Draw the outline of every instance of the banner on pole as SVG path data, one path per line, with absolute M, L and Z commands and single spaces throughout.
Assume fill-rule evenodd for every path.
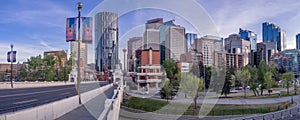
M 77 40 L 76 39 L 76 26 L 77 18 L 67 18 L 66 21 L 66 41 L 68 42 Z
M 92 25 L 93 27 L 92 21 L 93 23 L 92 18 L 93 17 L 83 17 L 82 20 L 82 31 L 83 33 L 82 38 L 82 42 L 91 43 L 92 43 L 92 38 L 93 40 L 92 36 L 92 32 L 93 28 Z
M 7 54 L 7 61 L 10 62 L 16 62 L 16 51 L 11 52 L 10 50 Z

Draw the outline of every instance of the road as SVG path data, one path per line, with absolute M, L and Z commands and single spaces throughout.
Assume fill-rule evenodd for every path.
M 99 116 L 100 116 L 104 109 L 105 100 L 107 99 L 111 99 L 113 97 L 114 93 L 114 89 L 118 88 L 116 87 L 118 86 L 114 86 L 110 88 L 103 93 L 90 100 L 90 101 L 83 105 L 64 115 L 57 119 L 58 120 L 97 120 Z
M 75 85 L 65 85 L 63 86 L 53 86 L 49 87 L 29 88 L 11 89 L 1 90 L 0 93 L 0 114 L 11 112 L 19 110 L 37 106 L 51 102 L 67 98 L 73 96 L 77 95 L 77 93 Z M 95 82 L 91 83 L 82 83 L 81 86 L 81 92 L 83 93 L 100 87 L 109 84 L 106 82 Z

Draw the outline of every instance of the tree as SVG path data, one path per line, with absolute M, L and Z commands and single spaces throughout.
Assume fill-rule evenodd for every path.
M 212 71 L 213 68 L 211 67 L 207 67 L 202 63 L 204 62 L 200 61 L 198 62 L 193 64 L 193 65 L 190 71 L 192 74 L 200 78 L 200 77 L 204 78 L 205 84 L 205 89 L 208 89 L 210 85 L 210 83 Z
M 259 65 L 258 70 L 258 75 L 257 73 L 258 77 L 258 81 L 260 84 L 261 95 L 263 95 L 263 91 L 266 87 L 265 82 L 264 75 L 267 71 L 268 70 L 268 66 L 266 64 L 264 60 L 262 60 Z
M 249 73 L 248 69 L 242 68 L 238 70 L 235 72 L 235 78 L 242 84 L 244 91 L 244 96 L 246 99 L 246 88 L 248 84 L 247 85 L 249 78 L 250 80 L 250 71 Z
M 269 95 L 270 95 L 272 86 L 274 85 L 274 81 L 272 77 L 272 75 L 273 73 L 269 71 L 268 72 L 264 74 L 264 78 L 267 84 L 266 87 L 268 90 Z
M 163 63 L 163 66 L 167 75 L 167 78 L 171 81 L 169 81 L 172 87 L 172 91 L 175 92 L 171 94 L 173 95 L 176 95 L 178 88 L 179 90 L 180 77 L 178 68 L 176 62 L 172 59 L 167 59 L 169 60 L 165 60 Z
M 280 77 L 281 81 L 282 79 L 284 83 L 284 87 L 285 86 L 287 90 L 287 94 L 289 95 L 289 88 L 291 85 L 290 81 L 294 79 L 294 75 L 293 72 L 286 72 L 288 73 L 283 73 Z
M 204 87 L 203 82 L 204 82 L 203 78 L 200 78 L 192 74 L 188 73 L 187 74 L 183 74 L 183 78 L 185 78 L 180 82 L 182 82 L 181 87 L 185 93 L 189 95 L 191 98 L 192 96 L 195 106 L 195 110 L 197 107 L 197 100 L 199 96 L 198 93 L 199 95 L 199 93 L 203 88 Z
M 247 66 L 246 68 L 248 69 L 251 75 L 251 77 L 249 81 L 250 89 L 251 90 L 253 91 L 254 96 L 258 96 L 259 94 L 258 89 L 257 91 L 258 85 L 258 80 L 257 82 L 258 76 L 258 71 L 256 67 L 255 66 L 253 67 Z
M 164 81 L 162 89 L 160 90 L 160 94 L 161 98 L 166 99 L 167 99 L 167 103 L 168 101 L 172 96 L 172 85 L 171 85 L 169 80 L 165 80 L 167 81 Z
M 48 55 L 43 57 L 45 58 L 43 59 L 45 67 L 44 69 L 45 79 L 46 81 L 50 81 L 54 80 L 55 74 L 55 66 L 54 66 L 56 62 L 54 59 L 54 56 L 52 55 Z
M 235 79 L 233 75 L 234 71 L 234 69 L 232 68 L 228 68 L 230 69 L 227 69 L 225 77 L 225 81 L 222 89 L 221 95 L 222 95 L 224 94 L 226 98 L 228 94 L 230 94 L 231 87 L 234 86 L 235 82 Z

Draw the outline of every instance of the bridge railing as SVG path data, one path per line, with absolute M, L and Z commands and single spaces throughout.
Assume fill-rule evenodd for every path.
M 124 91 L 123 85 L 120 84 L 115 91 L 113 97 L 111 99 L 107 99 L 105 102 L 105 108 L 98 119 L 99 120 L 118 120 L 119 116 L 120 105 L 123 98 L 123 89 Z

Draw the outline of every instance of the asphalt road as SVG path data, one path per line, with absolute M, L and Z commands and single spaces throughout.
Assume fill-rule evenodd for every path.
M 97 120 L 99 116 L 100 116 L 104 109 L 105 101 L 106 99 L 110 99 L 113 97 L 114 93 L 114 89 L 118 88 L 116 87 L 118 86 L 114 86 L 110 88 L 103 93 L 97 96 L 89 101 L 83 105 L 79 107 L 64 115 L 57 119 L 55 120 Z
M 0 90 L 0 114 L 11 112 L 19 110 L 37 106 L 66 98 L 77 95 L 76 85 L 66 85 L 64 86 L 54 86 L 48 87 L 30 88 L 12 89 Z M 108 82 L 96 82 L 94 83 L 85 83 L 81 84 L 81 90 L 79 90 L 83 93 L 100 87 L 108 84 Z

